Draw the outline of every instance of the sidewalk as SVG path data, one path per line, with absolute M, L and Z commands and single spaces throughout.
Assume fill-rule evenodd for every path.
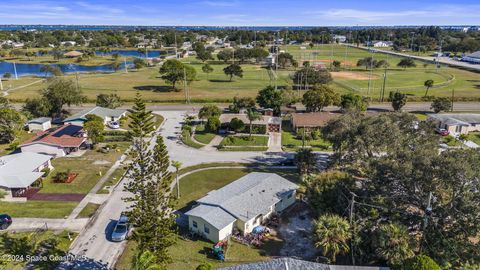
M 53 230 L 60 231 L 67 230 L 75 232 L 80 232 L 87 224 L 89 220 L 88 218 L 74 219 L 56 219 L 34 218 L 14 218 L 12 225 L 5 231 L 30 231 L 41 228 L 45 228 L 49 230 Z

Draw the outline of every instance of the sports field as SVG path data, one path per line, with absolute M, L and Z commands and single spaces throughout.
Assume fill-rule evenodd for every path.
M 384 70 L 381 68 L 370 71 L 356 65 L 358 59 L 370 56 L 378 60 L 385 60 L 391 65 L 387 70 L 387 77 L 385 85 L 385 97 L 389 92 L 398 90 L 408 94 L 411 100 L 421 100 L 425 93 L 424 82 L 429 79 L 434 80 L 434 85 L 429 91 L 428 96 L 451 96 L 454 88 L 456 98 L 463 100 L 480 100 L 480 74 L 455 68 L 443 67 L 436 69 L 434 65 L 424 66 L 424 62 L 416 61 L 417 67 L 404 69 L 396 66 L 401 58 L 379 53 L 373 53 L 355 48 L 347 48 L 341 45 L 326 45 L 311 47 L 306 46 L 303 50 L 299 45 L 282 47 L 282 49 L 292 54 L 300 63 L 304 61 L 315 61 L 322 62 L 329 68 L 331 60 L 336 60 L 342 63 L 340 71 L 331 73 L 335 81 L 330 85 L 340 93 L 354 92 L 371 97 L 374 101 L 379 99 L 384 80 Z M 99 93 L 115 93 L 127 101 L 131 101 L 138 90 L 146 100 L 152 102 L 185 102 L 185 94 L 182 83 L 178 83 L 178 91 L 173 91 L 160 77 L 157 67 L 143 69 L 139 71 L 132 70 L 125 74 L 123 70 L 112 74 L 83 74 L 79 76 L 79 85 L 89 100 L 93 101 Z M 235 96 L 255 96 L 259 90 L 272 83 L 268 70 L 258 65 L 242 64 L 243 78 L 234 77 L 232 83 L 223 72 L 224 64 L 211 63 L 214 70 L 211 74 L 202 73 L 201 68 L 203 63 L 193 57 L 181 60 L 194 66 L 197 71 L 197 80 L 188 86 L 190 99 L 194 102 L 223 102 L 231 100 Z M 11 91 L 7 97 L 15 101 L 23 101 L 29 97 L 35 97 L 47 84 L 38 83 L 27 87 Z M 282 87 L 294 87 L 290 77 L 295 70 L 291 68 L 287 70 L 278 69 L 277 74 L 277 86 Z M 11 80 L 3 83 L 5 88 L 11 84 L 13 88 L 39 79 L 26 77 L 15 81 Z M 67 78 L 75 79 L 74 75 L 66 75 Z

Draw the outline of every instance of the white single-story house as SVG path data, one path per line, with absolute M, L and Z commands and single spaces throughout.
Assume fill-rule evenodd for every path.
M 480 131 L 480 114 L 460 113 L 445 113 L 443 114 L 428 114 L 428 120 L 436 122 L 436 127 L 443 128 L 447 130 L 452 134 L 456 135 L 457 134 L 467 134 L 474 131 Z
M 103 119 L 105 124 L 111 121 L 118 121 L 125 116 L 127 111 L 123 109 L 111 109 L 97 106 L 91 109 L 86 109 L 71 116 L 64 120 L 65 125 L 67 123 L 83 126 L 84 122 L 87 120 L 86 116 L 90 114 L 96 115 Z
M 476 64 L 480 64 L 480 51 L 478 51 L 464 56 L 462 57 L 462 61 L 463 61 Z
M 40 132 L 33 138 L 20 145 L 21 152 L 30 152 L 49 155 L 55 157 L 62 157 L 67 155 L 72 152 L 78 151 L 81 146 L 85 143 L 87 139 L 83 127 L 75 125 L 68 124 L 60 127 L 52 131 L 50 130 Z
M 367 42 L 367 46 L 380 47 L 389 47 L 393 46 L 393 42 L 389 41 L 369 41 L 371 42 Z
M 6 194 L 3 200 L 12 201 L 22 201 L 26 200 L 25 195 L 35 181 L 42 177 L 43 173 L 42 170 L 46 168 L 53 169 L 50 161 L 52 157 L 48 155 L 38 154 L 36 153 L 27 152 L 23 153 L 20 153 L 8 155 L 0 157 L 0 191 Z
M 38 118 L 32 119 L 27 122 L 28 130 L 31 131 L 45 131 L 51 128 L 51 123 L 52 119 L 48 117 L 42 117 Z
M 266 115 L 262 115 L 260 119 L 252 121 L 252 125 L 260 125 L 266 127 L 266 133 L 271 132 L 280 132 L 281 130 L 282 119 L 279 117 L 272 116 L 272 110 L 265 110 Z M 246 124 L 244 125 L 249 125 L 250 121 L 248 119 L 247 114 L 240 113 L 238 114 L 222 114 L 220 117 L 220 121 L 223 126 L 228 125 L 233 118 L 236 118 L 240 120 Z
M 295 197 L 298 186 L 277 174 L 254 172 L 242 177 L 220 189 L 209 192 L 208 195 L 196 201 L 197 205 L 185 214 L 188 218 L 189 228 L 192 232 L 196 232 L 213 242 L 217 242 L 225 239 L 231 235 L 234 227 L 244 234 L 251 233 L 253 229 L 274 213 L 280 213 L 296 201 Z

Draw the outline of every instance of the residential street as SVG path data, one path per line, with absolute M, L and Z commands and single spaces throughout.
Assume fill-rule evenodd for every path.
M 122 198 L 128 195 L 122 188 L 129 179 L 123 179 L 119 184 L 112 192 L 100 209 L 96 216 L 79 235 L 74 242 L 70 251 L 74 255 L 81 256 L 85 256 L 85 259 L 79 259 L 73 262 L 66 262 L 61 264 L 58 269 L 109 269 L 113 266 L 125 247 L 125 242 L 118 243 L 109 241 L 109 236 L 121 212 L 126 209 L 126 205 Z M 183 145 L 179 140 L 179 136 L 181 128 L 181 123 L 187 111 L 158 111 L 154 112 L 163 115 L 165 120 L 159 132 L 164 138 L 171 160 L 181 161 L 184 167 L 190 166 L 202 163 L 221 162 L 269 162 L 282 160 L 285 156 L 292 155 L 283 153 L 272 154 L 259 152 L 227 152 L 207 151 L 190 148 Z

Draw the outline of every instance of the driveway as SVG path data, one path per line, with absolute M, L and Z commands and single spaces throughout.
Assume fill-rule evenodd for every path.
M 268 152 L 283 152 L 282 147 L 281 133 L 277 132 L 270 132 L 269 135 L 268 148 Z

